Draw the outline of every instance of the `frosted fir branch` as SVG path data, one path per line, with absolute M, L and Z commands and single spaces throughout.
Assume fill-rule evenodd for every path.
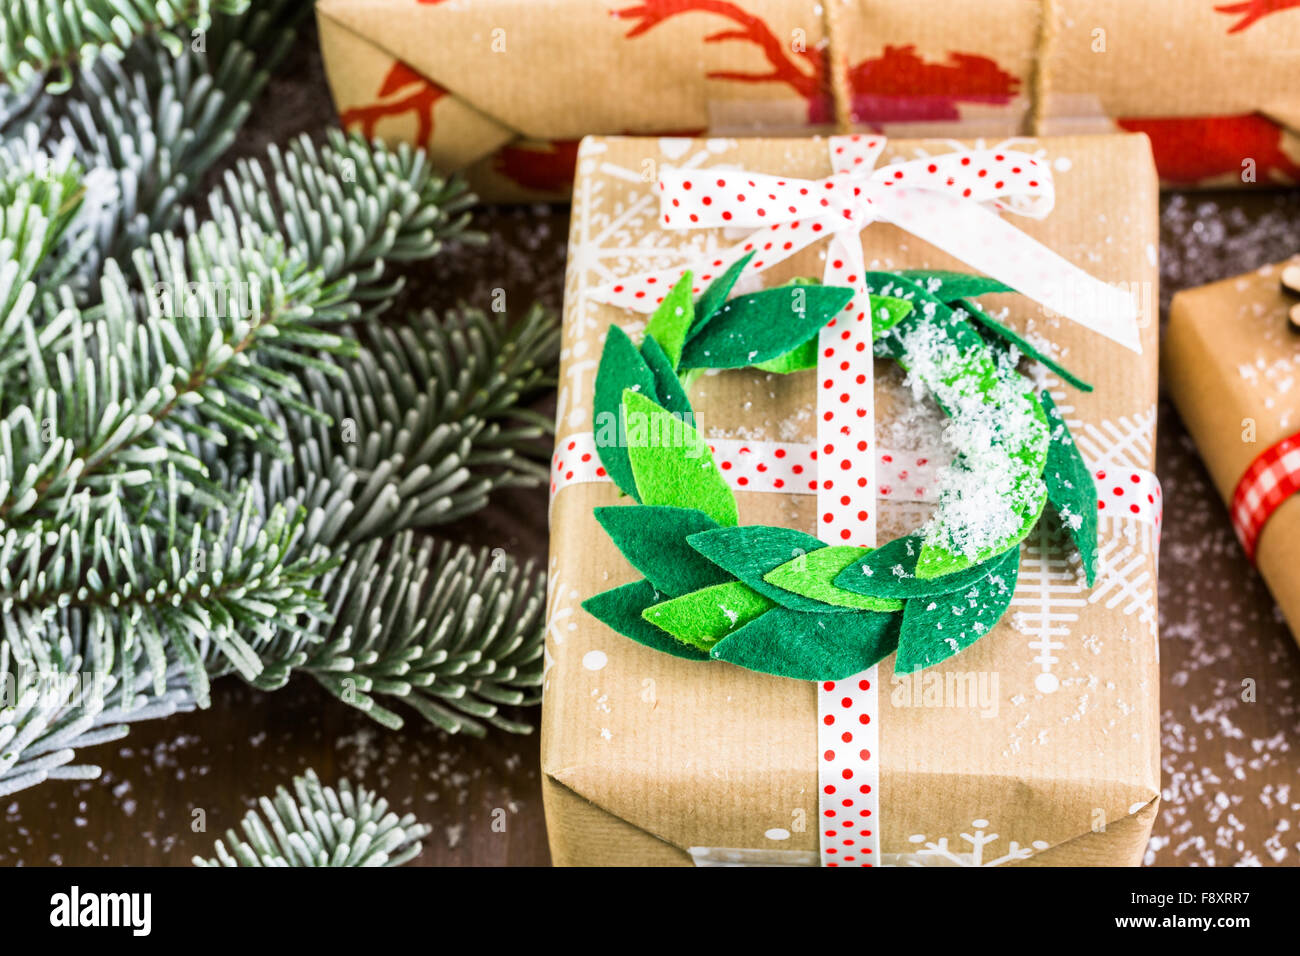
M 546 480 L 547 437 L 553 432 L 552 420 L 526 407 L 553 387 L 560 329 L 554 314 L 535 306 L 521 319 L 466 308 L 437 317 L 429 311 L 412 317 L 408 323 L 375 325 L 358 331 L 363 347 L 357 358 L 342 363 L 343 375 L 331 378 L 314 369 L 306 373 L 305 382 L 315 414 L 289 413 L 282 427 L 291 437 L 293 455 L 287 459 L 253 453 L 248 467 L 270 502 L 293 503 L 321 516 L 320 524 L 308 520 L 314 539 L 327 544 L 364 541 L 371 536 L 454 521 L 485 507 L 490 494 L 501 489 L 537 486 Z M 224 470 L 232 480 L 244 474 L 238 455 L 220 457 L 210 448 L 212 471 Z
M 192 710 L 194 703 L 176 666 L 165 673 L 165 690 L 161 696 L 146 695 L 151 680 L 145 674 L 137 675 L 134 683 L 124 683 L 111 674 L 86 672 L 69 639 L 53 644 L 59 652 L 55 661 L 38 669 L 15 665 L 8 643 L 0 643 L 0 798 L 52 779 L 95 779 L 102 773 L 99 766 L 79 762 L 79 751 L 123 738 L 130 724 Z
M 399 866 L 420 855 L 423 838 L 431 832 L 431 827 L 417 822 L 411 813 L 399 817 L 381 797 L 344 779 L 336 788 L 323 786 L 313 770 L 293 779 L 293 794 L 279 786 L 273 799 L 259 798 L 257 810 L 250 810 L 241 821 L 242 834 L 232 829 L 215 842 L 214 858 L 193 857 L 195 866 L 312 867 L 356 867 Z
M 48 125 L 47 119 L 51 102 L 50 96 L 38 85 L 19 90 L 0 83 L 0 144 L 12 137 L 18 135 L 29 125 L 35 126 L 39 131 L 43 131 Z
M 319 360 L 322 352 L 356 355 L 356 342 L 330 328 L 360 317 L 392 284 L 380 289 L 385 257 L 411 258 L 436 254 L 444 238 L 463 231 L 463 187 L 433 175 L 417 152 L 392 150 L 339 136 L 319 150 L 305 139 L 273 157 L 273 166 L 285 169 L 282 185 L 254 207 L 231 206 L 214 196 L 216 220 L 194 226 L 186 238 L 158 234 L 132 256 L 134 282 L 110 259 L 100 282 L 102 307 L 87 315 L 64 288 L 57 303 L 47 302 L 45 320 L 33 313 L 35 265 L 54 242 L 52 229 L 0 245 L 0 368 L 8 387 L 0 397 L 0 413 L 24 420 L 12 456 L 0 460 L 0 526 L 56 518 L 73 493 L 85 489 L 101 501 L 107 486 L 130 488 L 145 483 L 161 463 L 171 464 L 213 502 L 220 499 L 203 463 L 185 449 L 183 437 L 192 434 L 221 447 L 242 436 L 273 455 L 286 456 L 286 434 L 258 407 L 265 402 L 311 414 L 301 379 L 283 370 L 306 367 L 337 376 L 337 365 Z M 261 165 L 249 163 L 227 181 L 237 194 L 263 174 Z M 338 238 L 320 243 L 295 239 L 324 221 L 335 224 Z M 25 193 L 14 199 L 11 221 L 21 223 L 28 207 L 55 216 Z M 10 297 L 3 296 L 7 257 L 13 262 Z M 58 427 L 54 435 L 30 425 L 50 418 Z M 59 415 L 33 414 L 37 404 Z
M 308 388 L 320 416 L 290 415 L 293 456 L 283 461 L 253 451 L 245 472 L 239 454 L 214 458 L 211 464 L 231 481 L 251 472 L 262 495 L 260 507 L 286 506 L 305 510 L 305 542 L 327 546 L 348 559 L 315 588 L 333 598 L 328 620 L 299 632 L 278 633 L 257 649 L 264 665 L 255 685 L 269 690 L 283 685 L 295 670 L 310 673 L 337 696 L 389 727 L 401 727 L 402 718 L 384 703 L 405 702 L 443 730 L 481 735 L 488 725 L 528 733 L 532 726 L 504 717 L 500 706 L 535 704 L 541 675 L 544 578 L 531 564 L 520 568 L 502 553 L 456 549 L 399 532 L 457 519 L 483 507 L 493 489 L 533 485 L 545 480 L 543 436 L 551 434 L 551 421 L 522 407 L 551 387 L 558 348 L 558 322 L 549 312 L 535 307 L 522 320 L 465 309 L 440 318 L 427 311 L 405 325 L 372 326 L 362 334 L 363 350 L 336 382 L 309 371 Z
M 106 257 L 124 260 L 152 234 L 177 228 L 183 207 L 205 174 L 229 150 L 251 112 L 252 105 L 292 45 L 295 25 L 310 6 L 291 0 L 275 0 L 236 16 L 216 16 L 201 49 L 189 48 L 175 56 L 150 37 L 138 41 L 121 60 L 103 58 L 78 73 L 58 126 L 60 135 L 76 144 L 76 156 L 85 168 L 103 173 L 113 182 L 118 199 L 97 222 L 95 254 L 84 257 L 80 270 L 81 285 L 93 295 L 93 281 Z
M 146 37 L 154 37 L 174 56 L 181 56 L 191 32 L 209 29 L 214 12 L 237 14 L 247 9 L 248 0 L 121 0 L 26 0 L 0 7 L 0 81 L 22 90 L 45 79 L 51 73 L 56 79 L 46 81 L 46 89 L 54 94 L 65 92 L 72 86 L 75 66 L 91 66 L 98 58 L 121 59 L 135 42 Z
M 545 576 L 531 562 L 520 567 L 501 551 L 455 546 L 405 532 L 386 542 L 377 538 L 348 550 L 344 564 L 321 580 L 316 588 L 331 600 L 326 617 L 297 630 L 280 630 L 256 649 L 264 664 L 254 685 L 269 691 L 282 686 L 294 672 L 307 672 L 342 701 L 361 710 L 383 725 L 397 730 L 405 721 L 388 705 L 405 704 L 445 732 L 484 736 L 489 725 L 513 733 L 531 733 L 531 725 L 504 716 L 502 706 L 532 706 L 539 702 L 542 673 Z
M 104 307 L 90 315 L 75 307 L 66 295 L 54 322 L 38 331 L 31 315 L 17 315 L 12 338 L 20 342 L 7 353 L 0 434 L 8 440 L 7 454 L 0 458 L 0 529 L 62 520 L 75 497 L 84 491 L 92 504 L 104 504 L 123 491 L 147 487 L 162 466 L 170 465 L 202 491 L 215 492 L 202 464 L 186 452 L 176 436 L 193 431 L 221 443 L 229 432 L 278 448 L 274 424 L 257 411 L 255 400 L 285 401 L 302 392 L 297 382 L 262 376 L 257 353 L 266 346 L 280 362 L 311 361 L 310 352 L 355 350 L 355 344 L 326 328 L 350 316 L 344 305 L 323 301 L 319 275 L 289 261 L 274 243 L 260 249 L 241 247 L 210 225 L 183 244 L 171 236 L 156 236 L 149 253 L 137 252 L 134 265 L 142 283 L 156 292 L 144 298 L 132 294 L 122 273 L 109 261 L 103 281 Z M 0 320 L 0 336 L 12 326 Z
M 461 179 L 435 173 L 423 151 L 402 143 L 390 148 L 332 128 L 320 146 L 303 134 L 283 150 L 273 144 L 268 151 L 268 164 L 241 159 L 207 198 L 206 213 L 230 235 L 239 235 L 249 243 L 277 237 L 295 258 L 321 271 L 328 294 L 357 303 L 359 316 L 371 317 L 386 309 L 403 286 L 402 278 L 386 279 L 387 263 L 422 260 L 436 255 L 447 241 L 478 242 L 482 237 L 468 231 L 469 208 L 475 200 Z M 184 219 L 189 229 L 198 221 L 198 211 L 190 210 Z
M 300 628 L 294 621 L 314 622 L 326 613 L 326 604 L 313 585 L 338 562 L 325 549 L 303 543 L 302 515 L 279 506 L 262 513 L 249 489 L 235 508 L 219 509 L 193 522 L 183 512 L 175 474 L 161 483 L 154 506 L 162 516 L 160 526 L 140 520 L 116 498 L 103 508 L 82 507 L 65 522 L 0 534 L 0 632 L 19 663 L 46 671 L 57 670 L 64 655 L 51 652 L 69 642 L 90 671 L 118 676 L 125 685 L 134 687 L 137 673 L 149 672 L 156 696 L 167 692 L 167 674 L 178 664 L 198 706 L 208 706 L 209 684 L 205 660 L 220 658 L 229 669 L 255 681 L 263 666 L 254 648 L 255 635 L 263 630 Z

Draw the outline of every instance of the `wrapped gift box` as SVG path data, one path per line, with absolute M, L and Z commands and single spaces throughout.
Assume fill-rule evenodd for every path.
M 533 0 L 318 0 L 317 9 L 327 75 L 344 125 L 368 134 L 425 144 L 442 169 L 466 169 L 481 196 L 517 199 L 568 195 L 578 140 L 588 134 L 798 135 L 855 125 L 897 136 L 992 136 L 1097 132 L 1120 128 L 1149 134 L 1162 177 L 1167 183 L 1232 185 L 1300 182 L 1300 94 L 1294 81 L 1296 52 L 1300 51 L 1300 6 L 1293 0 L 1254 0 L 1232 5 L 1208 0 L 991 0 L 955 5 L 947 0 L 561 0 L 540 4 Z
M 1148 142 L 1140 134 L 1047 138 L 1023 146 L 1056 172 L 1057 207 L 1044 221 L 1015 220 L 1018 227 L 1101 280 L 1130 288 L 1142 302 L 1140 355 L 1015 295 L 991 296 L 1008 324 L 1041 342 L 1097 390 L 1077 392 L 1039 368 L 1097 479 L 1101 496 L 1099 577 L 1090 590 L 1068 541 L 1043 522 L 1025 544 L 1014 604 L 996 628 L 967 651 L 919 674 L 893 679 L 889 658 L 878 667 L 881 864 L 1133 864 L 1140 861 L 1159 799 L 1158 666 L 1156 592 L 1160 494 L 1153 477 L 1157 382 L 1156 298 L 1157 182 Z M 636 272 L 683 266 L 730 244 L 722 230 L 663 231 L 651 168 L 740 169 L 813 179 L 831 172 L 826 139 L 587 138 L 579 152 L 569 250 L 556 450 L 553 464 L 547 653 L 542 740 L 545 800 L 553 859 L 559 864 L 816 863 L 819 855 L 817 685 L 659 654 L 611 631 L 579 607 L 586 598 L 639 577 L 598 526 L 592 508 L 619 503 L 619 493 L 600 471 L 591 433 L 593 380 L 605 333 L 613 322 L 636 335 L 645 318 L 596 302 L 593 288 Z M 815 374 L 772 375 L 751 369 L 706 374 L 690 393 L 702 429 L 736 492 L 742 521 L 816 531 L 815 498 L 755 463 L 775 446 L 801 461 L 815 439 Z M 876 396 L 880 541 L 918 525 L 932 506 L 926 492 L 944 455 L 938 411 L 914 400 L 895 365 L 878 360 Z M 875 222 L 860 234 L 870 268 L 962 268 L 960 264 L 893 226 Z M 764 275 L 764 285 L 822 272 L 824 243 L 811 246 Z M 881 162 L 950 152 L 952 141 L 890 141 Z M 1149 502 L 1128 506 L 1133 488 L 1150 489 Z
M 1290 326 L 1288 314 L 1300 298 L 1284 290 L 1279 277 L 1285 267 L 1300 264 L 1299 256 L 1288 263 L 1265 266 L 1255 272 L 1182 292 L 1174 296 L 1164 347 L 1164 373 L 1168 388 L 1226 504 L 1248 554 L 1254 559 L 1294 633 L 1300 638 L 1300 498 L 1292 493 L 1300 484 L 1300 394 L 1296 390 L 1300 369 L 1300 335 Z

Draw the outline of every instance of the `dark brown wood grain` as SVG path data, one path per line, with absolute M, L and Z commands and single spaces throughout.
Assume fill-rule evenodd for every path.
M 265 695 L 229 677 L 215 686 L 211 710 L 137 726 L 125 740 L 82 755 L 103 764 L 105 775 L 95 782 L 51 782 L 0 802 L 0 864 L 184 865 L 252 806 L 253 800 L 310 767 L 328 784 L 345 776 L 379 792 L 435 828 L 417 862 L 426 865 L 541 865 L 549 863 L 539 786 L 537 737 L 492 733 L 485 740 L 448 736 L 412 718 L 402 731 L 388 731 L 334 700 L 307 678 Z M 1260 580 L 1242 556 L 1221 506 L 1173 408 L 1165 401 L 1160 410 L 1158 467 L 1167 504 L 1160 584 L 1165 799 L 1147 861 L 1159 865 L 1261 863 L 1300 864 L 1300 653 Z M 398 308 L 450 307 L 460 300 L 487 306 L 494 289 L 505 289 L 511 310 L 537 299 L 558 308 L 562 291 L 567 212 L 564 208 L 523 207 L 484 211 L 477 226 L 493 237 L 485 248 L 458 251 L 406 271 L 411 282 Z M 1164 201 L 1163 295 L 1289 255 L 1299 247 L 1300 199 L 1296 193 L 1169 196 Z M 332 116 L 312 37 L 305 34 L 286 79 L 277 81 L 237 152 L 255 156 L 268 141 L 326 125 Z M 484 514 L 435 533 L 543 560 L 546 546 L 546 493 L 541 489 L 501 495 Z M 1254 701 L 1243 700 L 1243 681 L 1254 681 Z

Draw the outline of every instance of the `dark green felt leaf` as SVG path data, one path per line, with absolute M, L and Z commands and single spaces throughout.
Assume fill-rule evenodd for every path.
M 881 598 L 906 599 L 941 594 L 968 586 L 986 576 L 991 571 L 991 562 L 987 561 L 942 577 L 923 579 L 916 576 L 916 566 L 922 551 L 922 537 L 917 534 L 898 538 L 870 552 L 849 566 L 834 579 L 834 585 L 859 594 Z
M 914 281 L 894 273 L 869 271 L 865 275 L 865 280 L 872 294 L 904 299 L 915 307 L 880 338 L 886 349 L 905 370 L 909 368 L 903 342 L 907 334 L 923 324 L 942 330 L 949 340 L 963 352 L 984 349 L 984 341 L 969 321 L 959 317 L 944 301 L 932 295 Z M 950 415 L 953 410 L 944 408 Z
M 1012 345 L 1025 356 L 1044 365 L 1064 380 L 1079 390 L 1086 392 L 1093 392 L 1093 386 L 1079 378 L 1016 331 L 993 317 L 976 303 L 962 300 L 955 303 L 957 307 L 964 309 L 973 320 L 994 336 Z
M 642 580 L 594 595 L 582 603 L 584 610 L 617 632 L 649 648 L 676 656 L 694 660 L 707 660 L 708 656 L 704 651 L 678 641 L 666 632 L 646 621 L 642 615 L 645 609 L 662 601 L 664 597 L 648 581 Z
M 692 298 L 692 273 L 688 270 L 658 306 L 647 324 L 646 334 L 657 340 L 675 371 L 681 356 L 682 348 L 694 318 L 694 304 Z
M 940 270 L 901 270 L 898 274 L 904 276 L 926 289 L 929 293 L 942 300 L 950 303 L 958 299 L 1000 292 L 1015 292 L 1013 288 L 998 280 L 983 275 Z
M 698 509 L 723 526 L 738 525 L 738 512 L 734 495 L 722 476 L 707 444 L 698 434 L 692 425 L 673 415 L 644 395 L 630 390 L 624 393 L 624 410 L 627 427 L 627 448 L 636 486 L 644 503 Z
M 655 588 L 673 598 L 697 589 L 731 580 L 731 576 L 701 555 L 687 543 L 688 535 L 720 527 L 713 519 L 697 509 L 666 506 L 641 505 L 601 507 L 594 508 L 595 516 L 624 556 Z
M 882 612 L 900 611 L 904 605 L 900 599 L 870 597 L 840 588 L 833 583 L 838 574 L 864 556 L 870 549 L 852 546 L 827 546 L 800 556 L 768 572 L 763 579 L 768 583 L 799 595 L 839 607 Z
M 610 477 L 620 489 L 635 499 L 640 500 L 622 430 L 622 404 L 624 392 L 629 389 L 639 392 L 652 399 L 656 397 L 654 374 L 628 336 L 618 326 L 611 326 L 608 331 L 594 383 L 593 406 L 593 429 L 595 442 L 601 461 Z
M 903 612 L 898 652 L 894 667 L 895 673 L 904 674 L 937 664 L 965 649 L 991 630 L 1009 607 L 1017 581 L 1020 555 L 1018 545 L 989 563 L 991 570 L 987 576 L 965 588 L 944 594 L 908 599 Z
M 751 251 L 731 265 L 706 288 L 695 304 L 695 315 L 693 324 L 688 333 L 688 338 L 692 337 L 704 327 L 727 299 L 740 274 L 756 253 Z
M 776 605 L 770 600 L 737 580 L 708 587 L 646 608 L 642 615 L 647 621 L 669 633 L 679 641 L 706 651 L 727 635 L 751 622 Z
M 1048 500 L 1079 551 L 1088 585 L 1094 585 L 1098 560 L 1098 494 L 1092 473 L 1083 459 L 1064 419 L 1047 392 L 1042 391 L 1040 398 L 1048 417 L 1051 435 L 1047 461 L 1043 476 L 1047 488 Z
M 761 370 L 782 374 L 786 374 L 817 367 L 819 336 L 814 336 L 792 351 L 769 361 L 756 363 L 755 367 Z M 914 309 L 912 303 L 903 299 L 874 295 L 870 297 L 873 322 L 873 334 L 878 340 Z
M 778 587 L 764 580 L 768 573 L 790 561 L 827 546 L 813 536 L 793 529 L 755 525 L 730 527 L 693 534 L 688 539 L 689 545 L 711 561 L 765 596 L 788 608 L 811 612 L 845 612 L 847 608 L 833 606 Z
M 849 302 L 854 292 L 850 288 L 806 285 L 791 285 L 736 297 L 726 302 L 708 322 L 684 345 L 681 368 L 744 368 L 784 355 L 810 339 Z
M 694 412 L 684 387 L 678 378 L 673 365 L 658 342 L 653 336 L 647 335 L 641 346 L 641 353 L 654 378 L 656 397 L 661 405 L 671 413 L 683 416 L 689 420 L 693 419 Z
M 818 681 L 843 679 L 858 673 L 892 653 L 898 644 L 901 615 L 861 611 L 850 614 L 816 614 L 776 608 L 724 638 L 712 648 L 711 657 L 756 671 L 794 679 Z

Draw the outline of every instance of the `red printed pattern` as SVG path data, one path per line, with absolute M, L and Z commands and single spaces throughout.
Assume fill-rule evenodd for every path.
M 1240 480 L 1235 490 L 1231 508 L 1231 514 L 1235 530 L 1249 558 L 1254 561 L 1260 533 L 1278 507 L 1292 495 L 1300 491 L 1300 431 L 1272 446 L 1255 459 Z

